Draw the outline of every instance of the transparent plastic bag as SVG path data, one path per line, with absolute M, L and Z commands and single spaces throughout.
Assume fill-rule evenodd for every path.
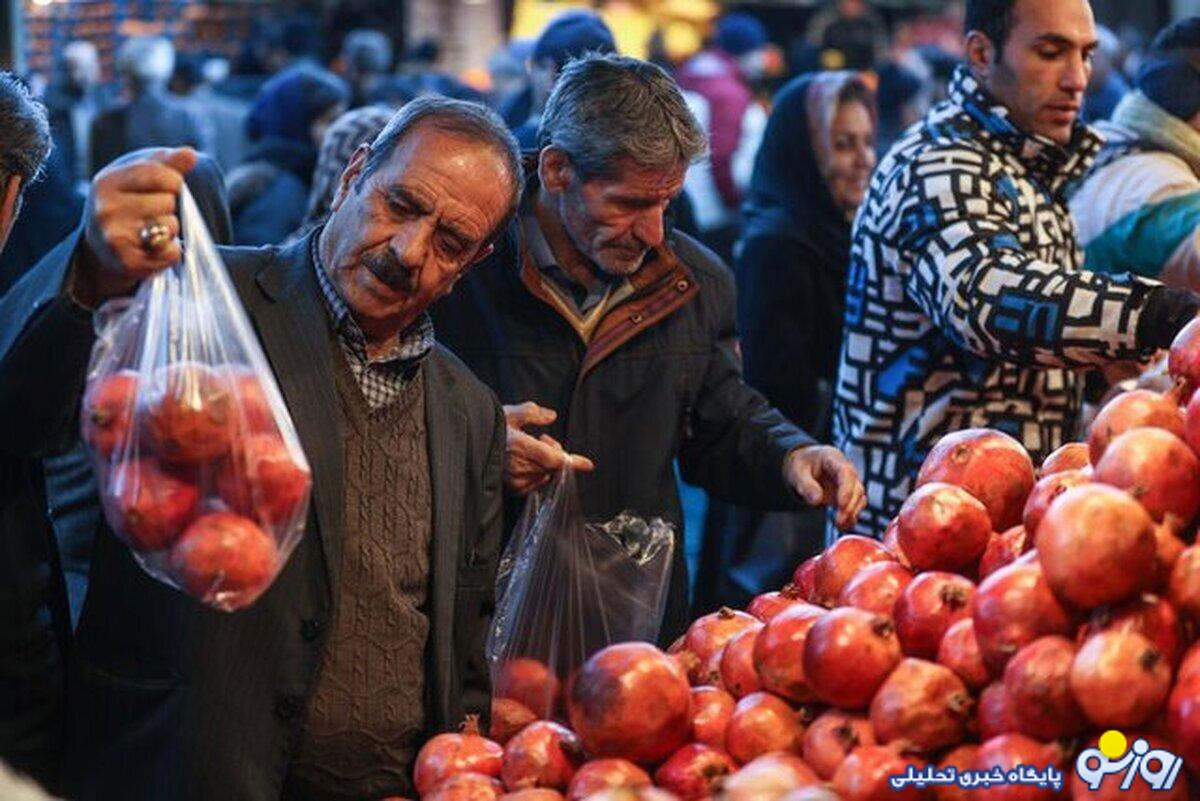
M 96 316 L 97 340 L 92 352 L 81 414 L 81 434 L 91 453 L 106 519 L 147 573 L 215 608 L 229 612 L 250 605 L 273 581 L 303 533 L 311 488 L 311 471 L 273 374 L 193 198 L 185 185 L 179 199 L 183 260 L 142 283 L 133 297 L 105 303 Z
M 500 562 L 497 583 L 497 605 L 487 647 L 494 697 L 518 702 L 540 718 L 551 719 L 561 714 L 562 690 L 572 672 L 596 651 L 612 643 L 636 640 L 654 642 L 657 638 L 666 601 L 676 537 L 673 526 L 658 518 L 647 521 L 626 511 L 606 523 L 586 523 L 580 511 L 573 473 L 567 468 L 546 487 L 531 496 Z

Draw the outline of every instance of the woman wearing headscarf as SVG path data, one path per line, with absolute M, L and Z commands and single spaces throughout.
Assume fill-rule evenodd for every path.
M 757 155 L 744 212 L 744 229 L 737 251 L 738 318 L 745 379 L 794 422 L 823 442 L 827 441 L 833 385 L 839 360 L 852 220 L 864 198 L 875 163 L 876 112 L 874 95 L 856 72 L 824 72 L 799 77 L 779 91 Z M 825 518 L 820 510 L 763 514 L 715 503 L 710 508 L 697 588 L 697 610 L 721 601 L 738 602 L 766 587 L 777 587 L 801 559 L 822 549 Z
M 245 162 L 230 173 L 227 183 L 236 245 L 278 244 L 299 227 L 305 215 L 317 150 L 329 125 L 345 110 L 350 94 L 348 85 L 336 75 L 313 65 L 303 64 L 286 69 L 273 77 L 260 89 L 247 118 L 246 131 L 251 144 Z

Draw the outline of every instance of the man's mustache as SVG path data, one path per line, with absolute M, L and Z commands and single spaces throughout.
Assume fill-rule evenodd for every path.
M 389 249 L 381 252 L 364 254 L 362 258 L 362 265 L 368 269 L 373 275 L 390 288 L 398 291 L 407 292 L 412 292 L 416 288 L 419 271 L 406 267 Z

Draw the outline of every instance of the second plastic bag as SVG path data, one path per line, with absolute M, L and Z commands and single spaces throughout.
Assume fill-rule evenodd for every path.
M 566 469 L 546 488 L 531 496 L 501 560 L 497 584 L 497 607 L 487 649 L 495 697 L 520 704 L 540 719 L 560 718 L 562 691 L 571 673 L 593 653 L 612 643 L 634 640 L 656 641 L 666 601 L 676 537 L 672 526 L 658 518 L 646 521 L 627 512 L 604 523 L 586 523 L 581 513 L 573 474 Z

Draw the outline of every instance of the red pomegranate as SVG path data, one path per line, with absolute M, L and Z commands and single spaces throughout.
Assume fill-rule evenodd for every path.
M 504 748 L 501 775 L 505 786 L 511 791 L 535 787 L 542 787 L 564 790 L 568 787 L 578 767 L 582 762 L 583 755 L 579 740 L 571 730 L 551 721 L 536 721 L 525 728 L 511 739 Z
M 1013 527 L 1002 533 L 992 532 L 978 567 L 978 576 L 981 581 L 1002 567 L 1012 563 L 1030 548 L 1033 540 L 1028 534 L 1024 524 Z
M 991 738 L 983 742 L 976 755 L 975 770 L 990 772 L 997 767 L 1004 775 L 1023 764 L 1043 771 L 1052 764 L 1061 771 L 1063 767 L 1063 751 L 1055 744 L 1043 743 L 1018 733 L 1008 733 Z M 1036 785 L 1007 783 L 976 788 L 971 795 L 991 801 L 1054 801 L 1058 792 L 1051 786 L 1041 788 Z
M 855 535 L 848 535 L 840 538 L 820 556 L 813 570 L 813 589 L 810 601 L 823 606 L 833 606 L 846 583 L 861 569 L 869 564 L 886 561 L 895 561 L 895 557 L 876 540 Z
M 233 430 L 234 412 L 231 386 L 225 375 L 203 364 L 192 362 L 179 362 L 156 372 L 147 390 L 146 428 L 159 456 L 165 461 L 181 464 L 197 464 L 218 458 L 228 451 Z
M 1175 608 L 1195 621 L 1200 619 L 1200 545 L 1193 545 L 1186 548 L 1178 557 L 1170 575 L 1168 595 Z
M 587 801 L 679 801 L 675 795 L 667 791 L 650 786 L 643 787 L 624 787 L 603 789 L 598 792 L 587 797 Z
M 1170 577 L 1175 564 L 1179 557 L 1187 546 L 1179 537 L 1173 521 L 1165 521 L 1155 526 L 1156 558 L 1157 565 L 1153 576 L 1145 588 L 1150 591 L 1166 591 L 1169 586 Z
M 764 593 L 755 597 L 747 607 L 746 612 L 764 623 L 769 622 L 775 615 L 791 606 L 806 601 L 801 597 L 799 588 L 795 584 L 789 583 L 781 590 Z
M 444 733 L 431 738 L 419 751 L 414 768 L 414 784 L 418 793 L 424 795 L 451 775 L 470 772 L 493 777 L 500 777 L 504 749 L 480 734 L 477 716 L 469 716 L 463 725 L 461 733 Z
M 806 639 L 803 654 L 803 667 L 807 683 L 822 701 L 848 710 L 865 709 L 878 688 L 901 659 L 901 650 L 891 619 L 852 608 L 839 608 L 826 613 L 814 624 Z
M 1102 631 L 1084 642 L 1075 657 L 1070 672 L 1070 686 L 1080 707 L 1089 720 L 1097 726 L 1113 728 L 1127 728 L 1141 726 L 1160 711 L 1168 696 L 1171 686 L 1171 666 L 1160 651 L 1143 635 L 1127 631 Z
M 1168 371 L 1171 376 L 1184 382 L 1186 391 L 1194 391 L 1200 384 L 1200 318 L 1192 320 L 1179 331 L 1171 345 L 1168 357 Z
M 491 721 L 489 731 L 489 737 L 494 741 L 502 745 L 527 725 L 537 720 L 538 716 L 522 704 L 512 699 L 495 697 L 491 702 Z
M 932 797 L 928 790 L 914 785 L 908 785 L 898 789 L 892 787 L 889 781 L 890 777 L 905 775 L 911 763 L 919 769 L 924 766 L 916 764 L 888 746 L 862 746 L 850 754 L 841 764 L 832 781 L 833 788 L 844 801 L 924 801 Z
M 795 605 L 773 618 L 759 633 L 754 643 L 753 660 L 759 681 L 763 689 L 799 703 L 813 701 L 814 696 L 805 679 L 804 666 L 798 656 L 803 653 L 804 644 L 809 632 L 818 619 L 827 612 L 821 608 L 810 604 Z
M 840 797 L 831 788 L 824 786 L 814 786 L 805 787 L 790 791 L 784 795 L 779 797 L 777 801 L 841 801 Z
M 1179 664 L 1177 674 L 1177 681 L 1182 682 L 1190 679 L 1196 676 L 1200 676 L 1200 643 L 1192 645 L 1185 653 Z
M 1102 607 L 1095 612 L 1089 622 L 1080 628 L 1076 641 L 1081 644 L 1099 631 L 1129 631 L 1143 635 L 1159 650 L 1172 668 L 1179 665 L 1185 646 L 1185 634 L 1182 622 L 1175 608 L 1169 600 L 1150 594 L 1144 594 L 1117 607 Z
M 1094 470 L 1095 481 L 1128 491 L 1158 523 L 1172 518 L 1181 527 L 1187 527 L 1200 511 L 1200 460 L 1181 438 L 1161 429 L 1151 428 L 1134 428 L 1116 438 L 1109 446 Z
M 922 484 L 905 502 L 899 514 L 898 535 L 900 546 L 915 569 L 963 572 L 975 566 L 984 552 L 992 531 L 991 521 L 984 505 L 962 488 L 947 483 L 933 482 Z
M 108 477 L 105 505 L 113 528 L 130 547 L 138 551 L 159 551 L 171 546 L 185 528 L 195 517 L 199 509 L 200 495 L 196 485 L 175 474 L 160 469 L 154 459 L 126 460 L 118 464 Z
M 1076 771 L 1070 776 L 1072 801 L 1187 801 L 1189 784 L 1187 774 L 1180 770 L 1172 789 L 1156 791 L 1141 776 L 1135 777 L 1127 789 L 1122 789 L 1124 773 L 1105 774 L 1094 791 L 1086 780 Z M 1175 744 L 1155 734 L 1144 732 L 1131 732 L 1125 734 L 1130 747 L 1139 739 L 1145 739 L 1149 748 L 1172 751 Z M 1085 748 L 1098 748 L 1099 736 L 1094 736 L 1086 743 Z M 1094 761 L 1091 767 L 1098 767 Z M 1154 768 L 1160 767 L 1152 763 Z
M 232 511 L 260 521 L 267 526 L 285 523 L 298 514 L 307 498 L 311 484 L 311 476 L 308 469 L 295 461 L 284 440 L 273 434 L 256 434 L 235 443 L 228 458 L 224 459 L 217 474 L 216 485 L 220 496 Z
M 241 608 L 256 599 L 272 580 L 277 569 L 279 556 L 275 541 L 253 521 L 232 513 L 216 512 L 197 518 L 182 534 L 171 551 L 170 565 L 190 594 L 197 598 L 213 602 L 226 609 Z
M 754 660 L 754 651 L 761 628 L 759 629 L 747 629 L 735 635 L 726 645 L 722 652 L 719 671 L 722 685 L 735 699 L 739 699 L 751 693 L 760 690 L 761 686 Z
M 723 690 L 712 686 L 700 686 L 691 689 L 691 728 L 694 741 L 723 751 L 725 747 L 725 735 L 735 707 L 735 699 Z
M 507 660 L 500 664 L 493 678 L 493 692 L 498 697 L 511 699 L 521 704 L 540 718 L 549 718 L 553 716 L 560 702 L 560 682 L 548 666 L 540 660 L 529 658 L 516 658 Z
M 1002 679 L 989 685 L 981 692 L 977 707 L 977 716 L 981 739 L 986 740 L 1003 733 L 1017 732 L 1019 727 Z
M 655 785 L 675 794 L 683 801 L 699 801 L 710 798 L 718 788 L 722 779 L 736 770 L 737 766 L 727 753 L 702 744 L 692 743 L 682 747 L 657 769 L 654 775 Z
M 1200 453 L 1200 399 L 1200 393 L 1193 392 L 1185 410 L 1185 430 L 1184 439 L 1195 452 Z
M 952 767 L 957 775 L 969 770 L 973 770 L 979 748 L 978 744 L 965 744 L 957 747 L 944 756 L 937 765 L 937 771 L 943 772 Z M 936 785 L 932 788 L 934 801 L 971 801 L 973 794 L 971 790 L 961 787 L 957 783 L 948 785 Z
M 1040 638 L 1025 646 L 1008 662 L 1004 674 L 1004 687 L 1018 731 L 1031 737 L 1046 741 L 1073 736 L 1083 731 L 1087 722 L 1071 690 L 1070 675 L 1076 649 L 1071 641 L 1058 634 Z
M 710 685 L 724 689 L 720 672 L 720 666 L 724 651 L 724 647 L 719 650 L 713 652 L 700 670 L 695 673 L 696 677 L 691 683 L 693 687 L 698 686 Z
M 870 720 L 864 716 L 845 713 L 835 709 L 830 709 L 818 716 L 805 731 L 802 742 L 803 758 L 823 780 L 831 780 L 844 759 L 859 746 L 877 744 Z
M 686 675 L 673 659 L 646 643 L 629 642 L 608 646 L 590 657 L 578 670 L 571 683 L 567 704 L 570 723 L 592 757 L 621 757 L 637 763 L 650 764 L 662 761 L 687 741 L 691 727 L 691 695 Z
M 254 373 L 248 371 L 235 369 L 230 373 L 242 425 L 246 433 L 274 433 L 277 429 L 273 411 L 269 402 L 265 388 Z
M 952 624 L 946 631 L 939 646 L 937 654 L 937 662 L 953 671 L 970 690 L 979 691 L 991 680 L 991 674 L 983 660 L 975 633 L 973 620 L 969 616 Z
M 1200 772 L 1200 678 L 1192 676 L 1177 683 L 1169 696 L 1167 714 L 1167 729 L 1173 745 L 1172 750 L 1183 758 L 1188 768 L 1194 772 Z
M 130 430 L 139 386 L 138 374 L 131 370 L 122 370 L 89 384 L 84 399 L 81 414 L 81 434 L 88 446 L 101 457 L 106 459 L 125 441 Z
M 766 692 L 759 692 L 746 696 L 737 703 L 726 733 L 727 752 L 738 762 L 744 764 L 763 754 L 776 751 L 800 752 L 803 727 L 799 714 L 781 699 Z
M 581 766 L 570 783 L 567 795 L 567 801 L 582 801 L 605 789 L 626 787 L 633 788 L 651 786 L 651 777 L 643 769 L 631 762 L 621 759 L 601 759 L 588 762 Z
M 1118 394 L 1100 410 L 1090 428 L 1088 440 L 1090 464 L 1098 466 L 1110 443 L 1129 430 L 1139 427 L 1155 427 L 1169 432 L 1183 438 L 1185 431 L 1185 418 L 1180 406 L 1180 395 L 1176 389 L 1166 393 L 1160 393 L 1145 389 L 1136 389 Z
M 495 801 L 504 793 L 504 788 L 500 781 L 490 776 L 474 773 L 458 773 L 450 776 L 421 797 L 421 801 Z
M 1041 636 L 1052 634 L 1071 635 L 1075 628 L 1072 616 L 1051 592 L 1039 562 L 1035 559 L 1023 564 L 1019 562 L 1000 569 L 985 579 L 978 587 L 972 599 L 972 615 L 976 638 L 984 661 L 993 675 L 999 675 L 1009 659 L 1020 648 Z
M 1037 528 L 1051 503 L 1069 488 L 1090 483 L 1091 476 L 1080 470 L 1059 472 L 1047 476 L 1038 481 L 1030 494 L 1023 512 L 1023 524 L 1025 532 L 1032 532 L 1036 535 Z
M 917 479 L 917 488 L 936 481 L 962 487 L 986 506 L 991 522 L 989 530 L 1003 531 L 1019 523 L 1026 498 L 1034 485 L 1034 468 L 1027 452 L 1019 442 L 1004 433 L 989 429 L 968 429 L 946 435 L 937 443 L 924 460 Z M 915 557 L 902 537 L 901 544 L 910 559 Z
M 756 758 L 742 766 L 739 770 L 724 780 L 718 797 L 723 801 L 763 801 L 767 799 L 782 799 L 783 794 L 819 786 L 820 780 L 809 765 L 799 757 L 785 752 L 773 752 Z
M 686 634 L 684 648 L 698 659 L 701 668 L 706 668 L 709 661 L 715 653 L 719 653 L 733 636 L 742 630 L 762 626 L 761 621 L 749 614 L 723 607 L 719 611 L 700 617 L 692 623 Z M 697 670 L 689 677 L 693 683 L 699 684 L 708 682 L 709 678 L 704 672 Z
M 1071 442 L 1061 446 L 1048 455 L 1043 462 L 1039 471 L 1039 476 L 1043 477 L 1063 471 L 1085 469 L 1091 465 L 1088 444 L 1081 442 Z
M 499 801 L 563 801 L 564 796 L 557 791 L 545 788 L 528 788 L 501 796 Z
M 805 560 L 794 570 L 791 584 L 795 587 L 801 600 L 809 601 L 813 600 L 814 580 L 814 571 L 822 555 L 818 554 Z
M 967 732 L 967 721 L 972 711 L 972 698 L 962 681 L 949 669 L 935 663 L 919 659 L 905 658 L 891 673 L 877 692 L 870 706 L 870 717 L 877 738 L 883 743 L 902 742 L 908 750 L 927 754 L 962 742 Z
M 878 614 L 892 616 L 896 601 L 902 592 L 914 578 L 912 571 L 897 562 L 881 562 L 869 565 L 856 573 L 844 587 L 837 601 L 837 606 L 850 606 Z
M 970 580 L 956 574 L 939 571 L 929 571 L 918 575 L 903 591 L 894 608 L 896 630 L 904 655 L 931 660 L 935 659 L 943 637 L 951 625 L 970 616 L 970 604 L 976 587 Z

